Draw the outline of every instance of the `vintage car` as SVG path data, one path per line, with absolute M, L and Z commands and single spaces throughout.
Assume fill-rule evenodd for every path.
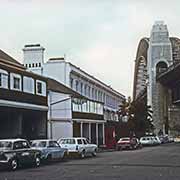
M 68 156 L 69 152 L 68 154 L 68 149 L 66 148 L 61 148 L 57 141 L 55 140 L 44 139 L 42 140 L 35 140 L 31 141 L 31 147 L 34 149 L 40 150 L 41 152 L 41 159 L 47 161 L 51 161 L 63 159 Z
M 0 166 L 7 167 L 11 169 L 11 170 L 15 170 L 20 166 L 29 164 L 30 165 L 40 166 L 41 161 L 40 156 L 41 158 L 41 153 L 39 150 L 31 149 L 31 148 L 27 140 L 23 139 L 3 139 L 5 140 L 0 140 Z
M 74 138 L 62 138 L 58 140 L 58 144 L 59 143 L 61 147 L 66 148 L 67 148 L 69 152 L 72 156 L 72 154 L 78 155 L 80 158 L 84 158 L 87 155 L 89 154 L 93 156 L 96 156 L 97 152 L 97 145 L 95 144 L 90 144 L 86 138 L 78 137 Z

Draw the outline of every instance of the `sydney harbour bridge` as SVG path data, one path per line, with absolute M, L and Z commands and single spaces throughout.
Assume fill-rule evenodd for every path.
M 157 135 L 160 131 L 165 134 L 180 134 L 180 105 L 179 107 L 180 100 L 180 63 L 180 39 L 175 37 L 169 37 L 169 33 L 166 25 L 162 21 L 158 21 L 153 25 L 150 36 L 149 38 L 142 38 L 139 43 L 137 50 L 135 64 L 134 74 L 133 97 L 133 101 L 137 102 L 138 100 L 139 102 L 143 101 L 144 103 L 152 108 L 152 115 L 153 123 L 155 128 L 155 132 Z

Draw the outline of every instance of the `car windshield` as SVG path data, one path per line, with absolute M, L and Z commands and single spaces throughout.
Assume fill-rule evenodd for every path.
M 11 149 L 12 147 L 12 142 L 8 141 L 0 141 L 0 148 L 5 149 Z
M 31 146 L 34 147 L 46 147 L 46 141 L 35 141 L 37 142 L 32 142 Z

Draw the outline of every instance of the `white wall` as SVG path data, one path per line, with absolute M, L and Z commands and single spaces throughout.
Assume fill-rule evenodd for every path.
M 53 60 L 49 61 L 45 64 L 44 63 L 43 70 L 43 74 L 44 76 L 52 78 L 69 87 L 70 83 L 70 81 L 69 83 L 70 79 L 69 77 L 70 71 L 69 64 L 65 63 L 65 61 L 61 60 L 54 60 L 52 61 Z
M 49 119 L 48 128 L 48 138 L 51 138 L 56 139 L 62 137 L 72 137 L 73 135 L 72 116 L 71 102 L 71 98 L 69 95 L 61 93 L 50 91 L 48 95 L 48 104 L 49 108 L 48 113 L 48 121 Z M 64 100 L 66 101 L 63 101 Z
M 71 119 L 72 117 L 71 103 L 71 99 L 70 96 L 62 93 L 59 93 L 50 91 L 48 95 L 48 101 L 49 111 L 51 110 L 52 111 L 48 113 L 49 115 L 49 119 L 51 115 L 52 120 L 53 119 L 59 120 L 61 119 L 65 120 L 67 119 Z M 57 103 L 55 104 L 51 105 L 53 104 L 51 103 Z M 62 101 L 62 102 L 58 102 L 60 101 Z M 66 100 L 64 101 L 61 100 Z
M 52 129 L 52 137 L 53 139 L 57 139 L 67 137 L 73 137 L 73 124 L 70 122 L 53 122 Z M 48 136 L 50 139 L 50 134 L 48 130 Z M 48 122 L 48 129 L 50 129 L 50 126 Z

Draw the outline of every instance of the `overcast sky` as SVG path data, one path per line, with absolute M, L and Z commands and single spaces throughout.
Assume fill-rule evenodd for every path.
M 60 57 L 66 54 L 66 59 L 111 86 L 115 89 L 127 96 L 132 95 L 133 79 L 134 63 L 137 47 L 139 42 L 142 37 L 148 37 L 154 21 L 159 20 L 164 20 L 168 27 L 171 36 L 180 37 L 180 0 L 96 0 L 1 0 L 0 11 L 0 40 L 1 38 L 0 48 L 21 62 L 23 58 L 22 49 L 25 44 L 34 43 L 39 43 L 46 49 L 45 54 L 46 60 L 52 57 Z

